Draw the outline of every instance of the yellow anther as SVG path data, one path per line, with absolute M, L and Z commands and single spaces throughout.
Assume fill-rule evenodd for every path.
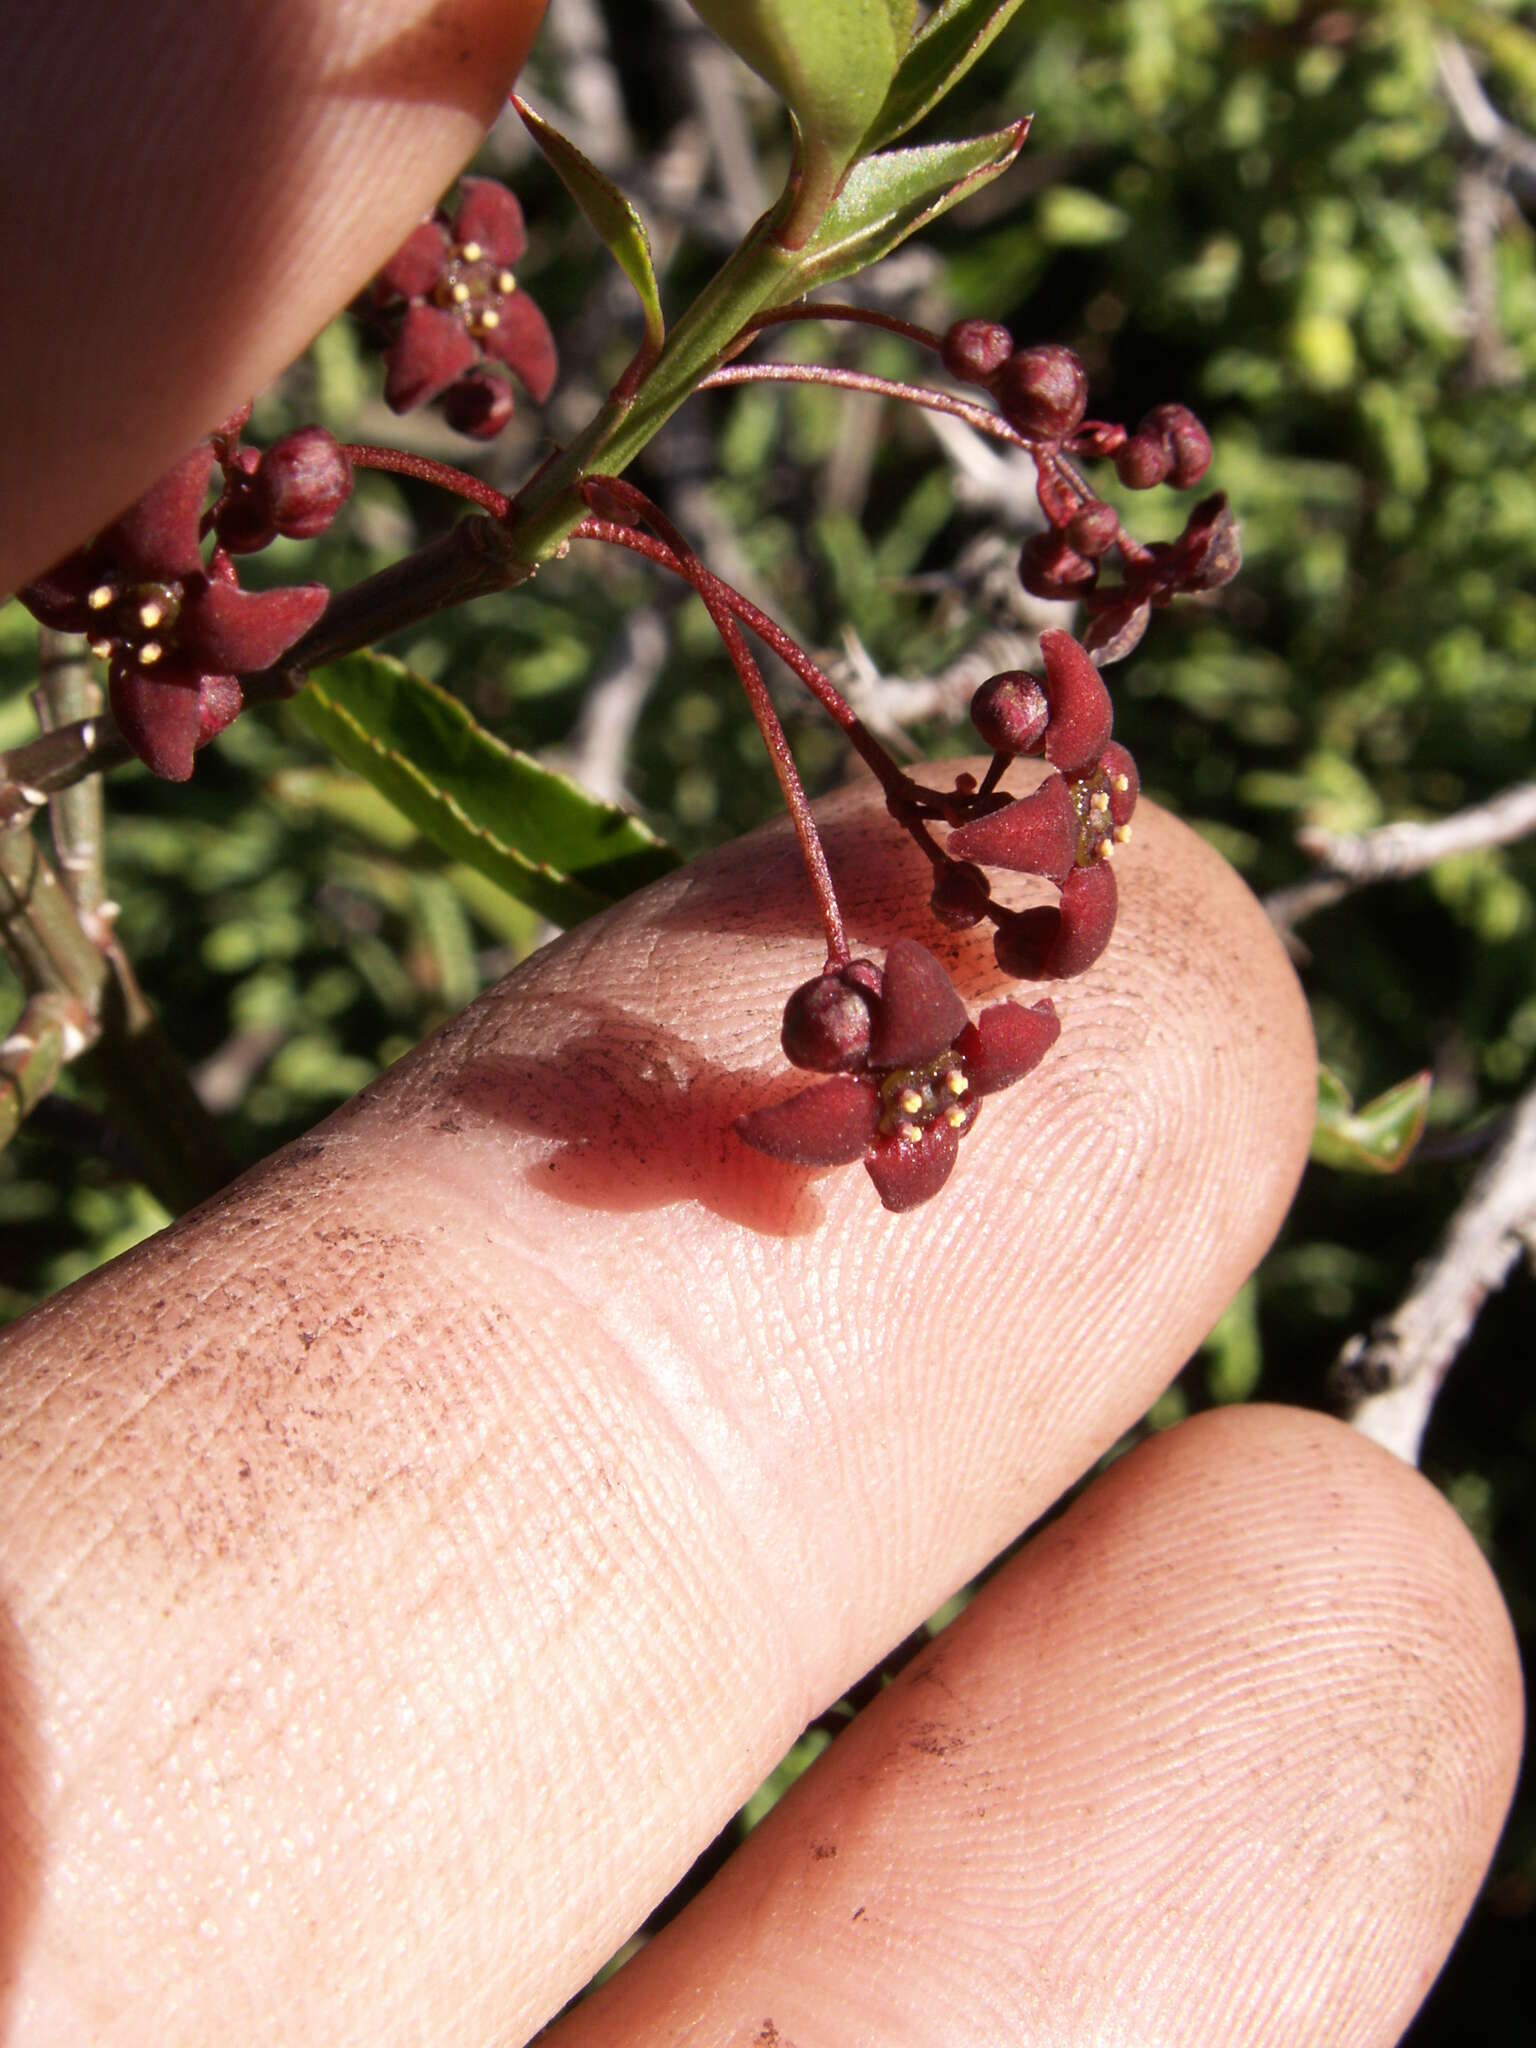
M 486 308 L 479 317 L 478 325 L 483 332 L 499 327 L 499 314 L 494 308 Z
M 920 1141 L 923 1135 L 922 1127 L 914 1123 L 907 1123 L 898 1127 L 897 1136 L 905 1142 L 914 1144 Z
M 516 287 L 516 282 L 513 272 L 504 269 L 498 272 L 495 282 L 497 291 L 504 295 L 510 294 Z
M 116 595 L 115 587 L 109 583 L 102 583 L 91 590 L 86 598 L 89 610 L 103 610 L 112 603 Z
M 1109 797 L 1105 792 L 1099 791 L 1093 794 L 1090 799 L 1090 809 L 1096 813 L 1106 812 L 1109 808 Z
M 160 625 L 164 617 L 164 607 L 153 599 L 142 604 L 138 609 L 137 617 L 142 627 L 147 630 L 152 630 Z
M 969 1084 L 967 1077 L 957 1069 L 950 1069 L 945 1075 L 943 1084 L 948 1092 L 957 1097 L 968 1092 Z
M 1095 849 L 1095 858 L 1107 860 L 1113 855 L 1113 843 L 1108 837 L 1100 841 Z
M 1129 842 L 1132 836 L 1132 828 L 1128 823 L 1115 827 L 1113 835 L 1114 840 L 1121 845 Z
M 471 296 L 469 287 L 461 281 L 457 281 L 450 287 L 450 296 L 455 303 L 461 305 L 465 304 Z
M 461 245 L 460 254 L 463 260 L 470 263 L 480 262 L 485 252 L 479 243 L 471 241 Z
M 103 638 L 89 642 L 90 652 L 99 659 L 106 660 L 111 656 L 113 649 L 112 642 L 108 639 Z
M 1129 789 L 1130 785 L 1128 776 L 1122 773 L 1112 777 L 1112 786 L 1118 793 L 1126 793 Z
M 909 1088 L 903 1091 L 898 1099 L 900 1109 L 909 1117 L 916 1117 L 923 1109 L 923 1097 L 918 1091 Z
M 136 658 L 138 665 L 145 667 L 152 666 L 161 659 L 164 651 L 161 645 L 154 641 L 145 641 L 137 651 Z
M 958 1130 L 962 1129 L 966 1122 L 965 1112 L 957 1106 L 952 1106 L 944 1112 L 946 1123 L 953 1129 Z

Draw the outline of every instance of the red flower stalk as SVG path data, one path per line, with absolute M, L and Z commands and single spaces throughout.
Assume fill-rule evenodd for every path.
M 559 369 L 556 347 L 544 315 L 516 281 L 514 267 L 528 246 L 522 212 L 514 195 L 494 179 L 463 178 L 458 207 L 451 217 L 441 207 L 417 228 L 378 275 L 363 305 L 392 332 L 386 352 L 385 402 L 403 414 L 446 394 L 445 414 L 455 429 L 481 439 L 493 438 L 514 410 L 509 385 L 486 366 L 492 362 L 510 371 L 540 405 L 550 395 Z
M 936 1195 L 953 1170 L 960 1139 L 976 1120 L 981 1098 L 1010 1085 L 1035 1067 L 1059 1035 L 1059 1022 L 1048 1000 L 1027 1008 L 1009 1001 L 988 1007 L 973 1024 L 939 959 L 916 941 L 901 939 L 890 946 L 882 970 L 869 960 L 854 960 L 801 986 L 786 1004 L 783 1044 L 793 1064 L 833 1075 L 779 1103 L 738 1117 L 735 1128 L 744 1141 L 766 1154 L 801 1166 L 832 1166 L 862 1160 L 886 1209 L 902 1212 Z
M 93 541 L 77 549 L 19 594 L 37 619 L 56 630 L 85 633 L 95 653 L 108 662 L 111 708 L 125 739 L 153 773 L 178 782 L 191 776 L 195 751 L 231 723 L 243 706 L 239 676 L 265 670 L 302 636 L 325 609 L 330 593 L 320 584 L 253 593 L 241 589 L 230 552 L 217 546 L 205 568 L 200 549 L 206 499 L 217 459 L 223 464 L 228 489 L 243 493 L 250 485 L 244 454 L 229 436 L 203 441 Z

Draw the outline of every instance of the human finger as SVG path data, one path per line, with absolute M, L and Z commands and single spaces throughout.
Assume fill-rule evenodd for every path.
M 783 1084 L 776 1025 L 785 993 L 821 962 L 791 834 L 775 828 L 684 871 L 548 949 L 298 1146 L 7 1335 L 0 1566 L 46 1766 L 20 1971 L 17 2041 L 204 2042 L 221 2026 L 250 2043 L 519 2038 L 558 2006 L 661 1896 L 803 1726 L 1045 1507 L 1148 1405 L 1256 1261 L 1286 1206 L 1310 1133 L 1313 1087 L 1307 1011 L 1266 919 L 1230 871 L 1185 827 L 1143 805 L 1114 944 L 1088 975 L 1057 987 L 1062 1042 L 1027 1083 L 989 1100 L 940 1199 L 901 1218 L 883 1212 L 858 1166 L 819 1179 L 742 1149 L 730 1119 Z M 943 951 L 973 1008 L 1000 989 L 982 934 L 942 935 L 926 922 L 926 867 L 865 787 L 824 807 L 828 849 L 856 946 L 876 952 L 907 932 Z
M 871 1705 L 674 1924 L 548 2037 L 548 2048 L 711 2048 L 729 2043 L 944 2048 L 1096 2048 L 1113 2039 L 1184 2048 L 1385 2048 L 1399 2039 L 1446 1955 L 1491 1858 L 1518 1771 L 1522 1716 L 1518 1650 L 1492 1575 L 1454 1512 L 1418 1474 L 1339 1424 L 1298 1410 L 1218 1410 L 1147 1444 L 1100 1479 Z
M 8 253 L 0 323 L 0 593 L 35 574 L 118 511 L 200 437 L 285 367 L 387 258 L 467 159 L 496 113 L 537 29 L 545 0 L 241 0 L 85 0 L 65 10 L 46 0 L 14 0 L 0 99 L 0 244 Z

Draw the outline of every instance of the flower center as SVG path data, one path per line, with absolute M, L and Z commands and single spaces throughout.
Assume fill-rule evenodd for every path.
M 880 1108 L 878 1133 L 913 1143 L 942 1118 L 960 1135 L 975 1121 L 980 1101 L 972 1092 L 960 1055 L 949 1049 L 924 1065 L 891 1069 L 882 1074 L 877 1085 Z
M 481 337 L 500 325 L 502 303 L 517 288 L 513 271 L 495 262 L 477 241 L 453 245 L 441 276 L 431 292 L 436 304 L 458 313 L 470 335 Z
M 1130 787 L 1126 775 L 1111 776 L 1101 765 L 1090 774 L 1069 782 L 1068 791 L 1078 822 L 1076 866 L 1085 867 L 1112 855 L 1115 845 L 1127 842 L 1132 834 L 1129 824 L 1115 825 L 1112 814 L 1112 800 L 1115 793 L 1123 793 Z
M 149 581 L 130 583 L 103 580 L 86 595 L 93 622 L 92 652 L 102 659 L 110 658 L 120 647 L 131 651 L 136 665 L 146 669 L 163 659 L 174 643 L 176 626 L 182 609 L 184 590 L 180 581 Z

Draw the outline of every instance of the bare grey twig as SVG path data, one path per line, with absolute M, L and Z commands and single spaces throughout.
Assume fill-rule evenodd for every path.
M 1511 843 L 1536 832 L 1536 782 L 1512 786 L 1492 799 L 1434 821 L 1393 823 L 1357 836 L 1337 835 L 1310 829 L 1297 834 L 1297 845 L 1319 861 L 1321 870 L 1317 876 L 1271 893 L 1263 902 L 1272 923 L 1284 935 L 1305 918 L 1374 883 L 1411 877 L 1449 856 Z
M 1536 1248 L 1536 1091 L 1533 1087 L 1518 1104 L 1503 1141 L 1483 1165 L 1434 1254 L 1419 1267 L 1411 1290 L 1394 1312 L 1345 1346 L 1334 1370 L 1353 1425 L 1409 1462 L 1417 1463 L 1435 1400 L 1485 1301 L 1503 1285 L 1518 1262 Z

